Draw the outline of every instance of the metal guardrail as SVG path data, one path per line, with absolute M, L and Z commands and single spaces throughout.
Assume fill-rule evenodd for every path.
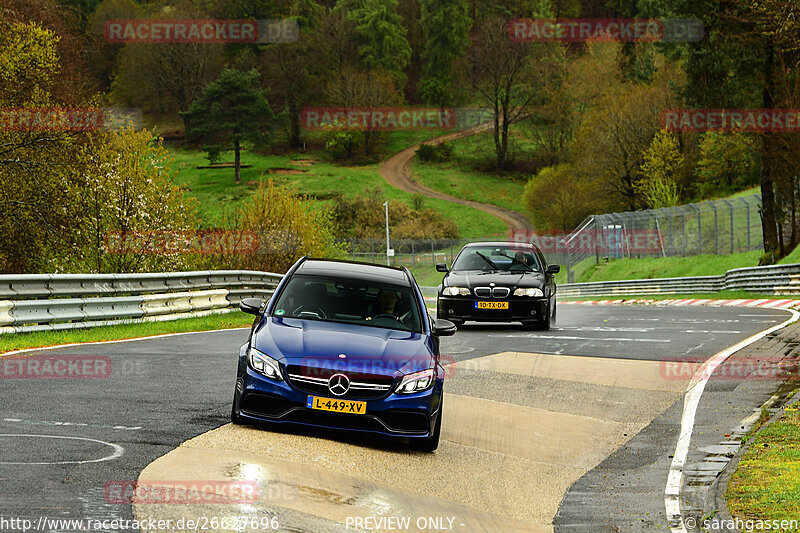
M 727 271 L 724 275 L 716 276 L 629 280 L 565 284 L 558 287 L 558 294 L 566 298 L 590 296 L 612 296 L 662 294 L 710 293 L 726 290 L 738 290 L 762 294 L 787 295 L 800 295 L 800 263 L 788 265 L 742 268 Z
M 251 271 L 196 271 L 191 272 L 129 274 L 62 274 L 0 275 L 0 333 L 24 332 L 71 329 L 139 322 L 169 320 L 230 312 L 245 297 L 269 298 L 282 277 L 281 274 Z

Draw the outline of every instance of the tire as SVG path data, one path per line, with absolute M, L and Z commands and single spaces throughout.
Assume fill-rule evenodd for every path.
M 548 303 L 544 319 L 537 321 L 533 321 L 523 322 L 523 326 L 528 329 L 544 331 L 549 330 L 551 326 L 551 315 L 555 313 L 550 311 L 550 304 Z
M 550 303 L 548 302 L 545 318 L 540 322 L 538 324 L 538 329 L 543 330 L 549 330 L 551 326 L 551 317 L 552 313 L 550 307 Z
M 433 434 L 429 437 L 422 439 L 412 439 L 410 442 L 410 447 L 415 450 L 426 452 L 434 452 L 438 447 L 440 438 L 442 418 L 442 407 L 440 403 L 439 414 L 434 429 Z

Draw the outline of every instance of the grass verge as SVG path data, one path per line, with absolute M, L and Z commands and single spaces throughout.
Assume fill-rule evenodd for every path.
M 77 330 L 71 330 L 51 332 L 38 332 L 0 335 L 0 354 L 19 349 L 44 347 L 65 344 L 93 342 L 137 338 L 163 334 L 249 327 L 253 321 L 253 317 L 240 311 L 234 311 L 230 313 L 170 321 L 141 323 L 99 327 Z
M 787 408 L 784 416 L 755 435 L 750 447 L 742 458 L 729 483 L 726 497 L 731 515 L 744 520 L 798 520 L 800 516 L 800 409 L 797 403 Z
M 788 299 L 790 298 L 780 296 L 751 293 L 744 291 L 721 291 L 716 293 L 667 294 L 616 295 L 614 296 L 586 296 L 570 298 L 560 298 L 560 301 L 583 301 L 587 300 L 596 301 L 627 300 L 640 299 L 661 300 L 684 299 L 709 299 L 724 300 L 747 299 Z
M 744 252 L 727 255 L 703 255 L 684 257 L 621 259 L 611 260 L 607 263 L 593 264 L 594 258 L 588 258 L 589 265 L 584 265 L 587 259 L 575 266 L 582 267 L 576 273 L 575 282 L 613 281 L 621 280 L 667 278 L 676 277 L 720 275 L 731 269 L 757 265 L 761 252 Z

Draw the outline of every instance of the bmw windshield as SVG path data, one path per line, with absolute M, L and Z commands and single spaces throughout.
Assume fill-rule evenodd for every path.
M 532 250 L 501 246 L 486 246 L 484 247 L 472 247 L 464 249 L 456 259 L 452 267 L 452 271 L 468 271 L 501 272 L 541 272 L 541 266 L 535 254 Z

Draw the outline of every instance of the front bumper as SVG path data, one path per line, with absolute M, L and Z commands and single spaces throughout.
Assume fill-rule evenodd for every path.
M 452 297 L 438 296 L 437 301 L 437 318 L 449 320 L 455 319 L 464 321 L 468 320 L 486 322 L 542 321 L 546 317 L 548 302 L 547 298 L 514 297 L 501 300 L 497 299 L 479 299 L 468 297 Z M 475 301 L 490 301 L 494 302 L 505 301 L 509 302 L 509 308 L 504 310 L 475 309 Z
M 440 375 L 431 389 L 416 394 L 402 395 L 391 393 L 380 399 L 358 400 L 367 402 L 366 414 L 360 415 L 330 412 L 308 409 L 306 404 L 309 393 L 296 389 L 285 381 L 273 381 L 258 374 L 246 366 L 238 379 L 234 409 L 243 421 L 264 422 L 275 424 L 289 424 L 328 429 L 360 432 L 392 437 L 425 438 L 431 436 L 440 412 L 443 386 L 443 373 L 438 366 Z M 332 394 L 329 398 L 336 399 Z

